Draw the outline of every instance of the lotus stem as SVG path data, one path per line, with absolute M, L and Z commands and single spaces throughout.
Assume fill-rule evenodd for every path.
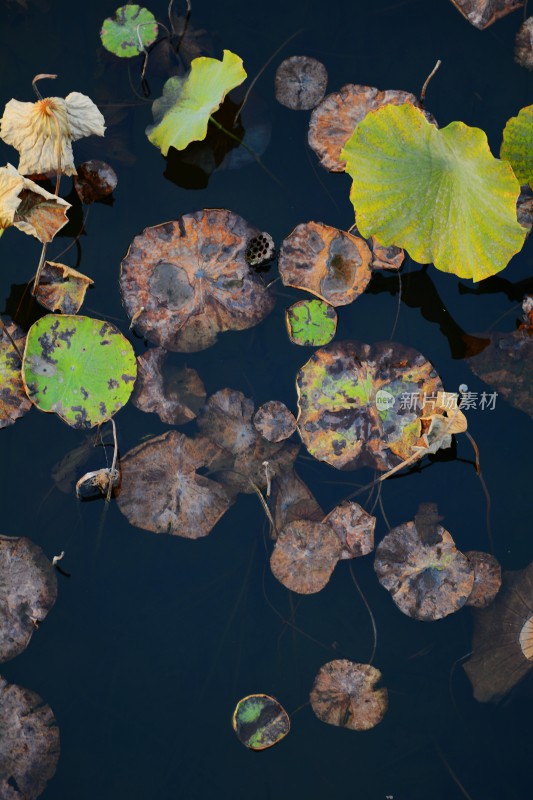
M 442 61 L 439 58 L 431 72 L 426 79 L 423 85 L 420 96 L 420 103 L 424 106 L 425 97 L 427 88 L 430 81 L 437 71 L 441 65 Z
M 2 330 L 9 340 L 15 351 L 19 357 L 22 363 L 23 357 L 16 343 L 9 332 L 5 324 L 0 317 L 0 326 Z
M 47 247 L 47 243 L 43 243 L 42 247 L 41 254 L 34 281 L 32 289 L 32 295 L 34 296 L 37 290 L 42 270 L 45 264 Z

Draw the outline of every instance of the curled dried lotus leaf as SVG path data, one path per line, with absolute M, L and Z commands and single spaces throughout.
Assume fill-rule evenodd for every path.
M 234 730 L 242 744 L 252 750 L 260 751 L 273 746 L 283 739 L 288 733 L 290 729 L 290 722 L 288 714 L 280 703 L 273 697 L 262 694 L 254 694 L 243 698 L 238 702 L 234 710 L 232 722 Z
M 39 303 L 50 311 L 73 315 L 77 314 L 83 303 L 87 289 L 93 282 L 90 278 L 74 269 L 60 263 L 46 261 L 42 270 L 37 288 L 34 294 Z
M 310 698 L 312 708 L 318 719 L 325 723 L 358 731 L 368 730 L 374 727 L 383 719 L 388 707 L 388 693 L 386 688 L 376 686 L 381 679 L 381 671 L 368 664 L 360 664 L 344 659 L 330 661 L 321 667 L 315 679 Z
M 8 226 L 13 225 L 27 234 L 34 236 L 44 243 L 50 242 L 58 231 L 68 222 L 67 211 L 71 206 L 64 200 L 46 191 L 39 185 L 20 174 L 12 165 L 0 168 L 0 233 Z
M 463 16 L 475 27 L 479 29 L 485 29 L 501 18 L 525 5 L 526 0 L 452 0 L 453 3 Z

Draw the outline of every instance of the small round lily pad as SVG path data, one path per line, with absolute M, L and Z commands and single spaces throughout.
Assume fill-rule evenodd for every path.
M 126 58 L 136 56 L 156 40 L 158 33 L 158 27 L 154 16 L 148 9 L 133 4 L 122 6 L 116 10 L 114 16 L 105 20 L 100 33 L 101 40 L 104 47 L 118 57 Z
M 342 544 L 341 559 L 349 559 L 369 554 L 374 548 L 374 533 L 376 518 L 365 511 L 358 503 L 351 501 L 345 501 L 333 509 L 327 516 L 325 520 L 337 534 Z
M 250 749 L 258 751 L 269 748 L 281 741 L 288 733 L 290 729 L 290 722 L 288 714 L 280 703 L 271 696 L 264 694 L 253 694 L 239 700 L 234 711 L 232 723 L 240 742 Z
M 386 687 L 376 688 L 376 684 L 381 680 L 381 672 L 371 665 L 355 663 L 345 659 L 330 661 L 322 666 L 317 675 L 310 696 L 311 707 L 319 720 L 332 725 L 360 731 L 371 729 L 383 719 L 388 707 L 388 693 Z
M 276 71 L 275 82 L 275 92 L 277 101 L 291 110 L 309 110 L 313 108 L 321 101 L 324 96 L 327 85 L 328 76 L 326 68 L 320 61 L 308 56 L 292 56 L 281 63 Z
M 279 442 L 288 438 L 295 432 L 297 425 L 295 417 L 285 404 L 280 401 L 268 401 L 258 408 L 254 416 L 253 421 L 255 428 L 267 441 L 274 442 Z
M 86 204 L 90 204 L 109 196 L 114 190 L 118 183 L 118 178 L 113 168 L 105 162 L 100 160 L 90 160 L 81 164 L 77 169 L 77 174 L 73 178 L 74 187 L 81 201 Z
M 310 594 L 318 592 L 327 584 L 341 555 L 341 543 L 336 533 L 328 524 L 306 520 L 297 520 L 288 524 L 279 534 L 270 561 L 272 572 L 279 581 L 289 589 L 300 594 Z
M 22 370 L 22 376 L 28 395 L 34 404 L 43 411 L 56 413 L 68 424 L 76 428 L 90 428 L 108 419 L 126 403 L 132 391 L 137 370 L 134 352 L 130 344 L 115 326 L 109 323 L 83 316 L 50 314 L 36 321 L 28 332 Z
M 303 346 L 321 346 L 329 343 L 335 336 L 337 325 L 337 314 L 334 308 L 323 300 L 312 299 L 298 301 L 287 309 L 286 320 L 289 337 L 292 343 Z

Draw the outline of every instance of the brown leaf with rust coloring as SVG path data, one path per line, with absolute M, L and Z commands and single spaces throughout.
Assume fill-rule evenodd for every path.
M 521 66 L 529 70 L 533 70 L 533 16 L 529 16 L 523 23 L 516 36 L 515 45 L 515 61 Z
M 133 240 L 121 266 L 120 284 L 124 305 L 138 332 L 154 343 L 172 351 L 195 352 L 208 348 L 216 342 L 219 333 L 229 330 L 243 330 L 257 325 L 273 310 L 275 299 L 247 263 L 246 252 L 249 240 L 260 232 L 241 217 L 227 210 L 211 209 L 184 215 L 178 220 L 147 228 Z
M 323 521 L 330 525 L 338 536 L 342 546 L 341 559 L 351 559 L 369 554 L 374 548 L 374 533 L 376 518 L 365 511 L 358 503 L 351 501 L 344 501 L 332 510 Z
M 24 651 L 38 625 L 43 621 L 54 604 L 57 596 L 57 585 L 56 574 L 50 562 L 41 548 L 26 538 L 0 536 L 0 662 L 8 661 Z
M 278 66 L 275 77 L 275 93 L 277 101 L 291 110 L 309 110 L 315 107 L 322 99 L 326 91 L 328 76 L 325 66 L 319 61 L 311 57 L 303 56 L 293 56 L 286 59 Z
M 466 551 L 465 555 L 474 567 L 474 583 L 472 591 L 467 600 L 466 605 L 478 608 L 484 608 L 492 604 L 502 585 L 501 566 L 495 557 L 489 553 L 478 551 Z
M 368 113 L 389 104 L 399 105 L 409 103 L 420 109 L 419 101 L 413 94 L 400 90 L 391 90 L 381 91 L 376 88 L 357 84 L 347 84 L 338 91 L 327 95 L 311 114 L 308 136 L 309 145 L 316 153 L 323 167 L 332 172 L 344 172 L 347 163 L 341 159 L 341 152 L 357 126 Z
M 117 497 L 118 507 L 132 525 L 154 533 L 166 533 L 193 539 L 207 536 L 232 503 L 223 487 L 215 481 L 198 474 L 198 470 L 211 464 L 220 452 L 216 445 L 203 437 L 190 438 L 173 430 L 138 445 L 121 459 L 122 482 Z
M 206 394 L 204 385 L 195 369 L 184 367 L 172 370 L 167 364 L 167 351 L 157 347 L 148 350 L 137 359 L 138 367 L 138 376 L 131 400 L 135 406 L 144 412 L 157 414 L 163 423 L 174 425 L 185 424 L 196 418 L 198 412 L 205 402 Z
M 285 404 L 279 401 L 268 401 L 258 408 L 254 415 L 253 422 L 255 427 L 264 438 L 271 442 L 279 442 L 288 438 L 295 432 L 297 425 L 295 417 Z
M 316 677 L 310 696 L 310 703 L 315 714 L 319 720 L 328 724 L 353 730 L 362 731 L 375 727 L 384 717 L 388 707 L 388 693 L 385 687 L 376 687 L 382 676 L 379 670 L 368 664 L 359 664 L 343 658 L 323 664 Z
M 268 475 L 272 479 L 291 469 L 301 446 L 296 442 L 269 442 L 258 432 L 252 423 L 254 403 L 240 392 L 229 389 L 223 389 L 210 397 L 198 417 L 198 425 L 203 435 L 212 440 L 223 452 L 213 467 L 214 471 L 218 469 L 217 478 L 227 489 L 230 493 L 239 492 L 250 493 L 254 491 L 251 481 L 261 490 L 267 487 L 268 480 L 264 462 L 268 460 Z
M 380 245 L 373 235 L 371 241 L 372 258 L 370 266 L 374 270 L 392 270 L 399 271 L 405 258 L 405 253 L 403 249 L 394 245 L 386 246 Z
M 311 222 L 298 225 L 283 241 L 279 257 L 279 269 L 284 285 L 305 290 L 334 306 L 347 305 L 363 293 L 371 278 L 370 260 L 371 254 L 366 242 L 361 238 L 322 223 Z
M 77 314 L 83 303 L 88 287 L 94 283 L 89 277 L 61 263 L 46 261 L 43 268 L 37 288 L 34 294 L 39 303 L 50 311 L 66 314 Z
M 57 722 L 51 709 L 36 693 L 15 684 L 10 684 L 0 675 L 0 729 L 2 733 L 0 740 L 0 797 L 4 800 L 35 800 L 42 795 L 48 782 L 55 774 L 60 753 L 60 737 Z
M 74 187 L 81 201 L 87 205 L 108 196 L 113 192 L 117 185 L 118 181 L 117 175 L 110 165 L 103 161 L 97 160 L 90 160 L 80 165 L 77 170 L 77 174 L 73 179 Z
M 290 523 L 297 520 L 308 520 L 320 523 L 324 517 L 324 512 L 308 487 L 292 468 L 276 476 L 273 480 L 269 506 L 278 532 Z
M 0 327 L 0 428 L 4 428 L 14 423 L 31 409 L 32 404 L 25 391 L 21 373 L 21 360 L 20 356 L 24 350 L 26 335 L 14 322 L 10 322 L 6 319 L 4 323 L 7 331 Z M 13 346 L 12 339 L 17 349 Z
M 280 531 L 270 560 L 271 572 L 287 588 L 300 594 L 310 594 L 318 592 L 327 584 L 341 555 L 341 543 L 333 529 L 327 524 L 305 520 L 297 520 L 290 523 Z
M 501 18 L 525 5 L 526 0 L 450 0 L 453 4 L 468 21 L 475 27 L 482 30 L 488 27 Z
M 374 567 L 379 581 L 390 593 L 396 605 L 404 614 L 418 620 L 429 621 L 440 619 L 460 609 L 471 594 L 474 583 L 474 568 L 466 556 L 457 550 L 451 534 L 438 524 L 428 541 L 417 528 L 414 521 L 398 526 L 385 536 L 377 547 Z

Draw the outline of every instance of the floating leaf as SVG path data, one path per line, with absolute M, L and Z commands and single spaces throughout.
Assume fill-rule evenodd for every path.
M 242 744 L 252 750 L 263 750 L 273 746 L 283 739 L 289 733 L 290 727 L 289 716 L 281 704 L 275 698 L 262 694 L 254 694 L 241 699 L 237 704 L 232 719 L 233 728 Z
M 416 523 L 412 521 L 398 526 L 385 536 L 376 549 L 375 570 L 379 581 L 390 593 L 397 607 L 406 615 L 419 620 L 428 621 L 440 619 L 460 609 L 471 594 L 474 583 L 474 569 L 467 557 L 457 550 L 450 534 L 439 524 L 428 535 L 418 530 Z
M 217 446 L 203 437 L 190 438 L 173 430 L 160 436 L 152 438 L 129 451 L 121 460 L 122 483 L 117 498 L 118 507 L 132 525 L 154 533 L 164 533 L 194 539 L 206 536 L 230 506 L 231 502 L 223 487 L 217 482 L 197 473 L 200 469 L 210 465 L 220 452 Z
M 295 432 L 297 425 L 295 417 L 285 404 L 279 401 L 268 401 L 258 408 L 254 416 L 253 421 L 255 428 L 260 432 L 261 436 L 271 442 L 279 442 L 288 438 Z
M 283 283 L 288 286 L 305 290 L 334 306 L 342 306 L 350 303 L 364 291 L 371 278 L 371 253 L 363 239 L 322 223 L 310 222 L 298 225 L 282 243 L 279 259 L 279 268 Z
M 502 17 L 524 6 L 527 0 L 452 0 L 453 4 L 472 25 L 479 29 L 485 29 Z
M 106 467 L 85 473 L 75 484 L 76 496 L 79 500 L 85 500 L 103 496 L 110 499 L 112 494 L 113 489 L 119 485 L 121 476 L 119 470 Z
M 67 211 L 71 206 L 61 198 L 48 192 L 37 184 L 21 175 L 12 165 L 0 168 L 0 234 L 6 227 L 13 225 L 27 234 L 34 236 L 44 243 L 50 242 L 58 231 L 68 222 Z
M 420 418 L 424 413 L 423 396 L 436 398 L 436 393 L 442 390 L 440 380 L 432 365 L 417 351 L 396 343 L 384 342 L 372 346 L 351 341 L 337 342 L 316 351 L 297 374 L 298 403 L 299 407 L 298 428 L 304 444 L 314 457 L 340 469 L 353 469 L 358 466 L 368 465 L 385 470 L 410 457 L 421 436 Z
M 87 205 L 108 196 L 113 192 L 119 182 L 116 174 L 112 167 L 104 161 L 96 160 L 89 160 L 78 167 L 77 174 L 73 179 L 74 187 L 81 201 Z
M 310 594 L 318 592 L 327 584 L 341 555 L 341 543 L 333 529 L 327 524 L 305 520 L 295 520 L 283 528 L 279 533 L 270 561 L 272 573 L 287 588 L 300 594 Z
M 40 276 L 38 287 L 35 292 L 35 296 L 39 303 L 50 311 L 76 315 L 83 303 L 87 289 L 94 282 L 85 275 L 65 265 L 54 262 L 46 261 Z
M 308 487 L 293 469 L 288 469 L 275 477 L 272 481 L 271 495 L 269 504 L 277 531 L 285 527 L 290 523 L 299 520 L 309 520 L 317 522 L 321 522 L 325 516 L 323 511 Z
M 26 538 L 19 538 L 0 536 L 0 662 L 8 661 L 24 651 L 28 645 L 34 631 L 45 618 L 55 602 L 57 595 L 57 583 L 55 571 L 41 548 Z
M 466 602 L 466 605 L 482 608 L 489 606 L 494 600 L 500 589 L 502 581 L 501 576 L 501 568 L 499 563 L 494 556 L 488 553 L 475 551 L 467 551 L 464 555 L 468 558 L 474 569 L 474 583 L 472 591 Z
M 311 57 L 303 56 L 293 56 L 283 61 L 277 69 L 275 79 L 275 93 L 277 101 L 281 104 L 293 110 L 311 110 L 323 99 L 327 85 L 328 76 L 325 66 L 319 61 Z
M 252 483 L 260 489 L 265 489 L 267 485 L 267 477 L 264 462 L 268 460 L 268 475 L 272 479 L 290 469 L 299 451 L 299 445 L 295 442 L 269 442 L 256 429 L 252 423 L 254 403 L 240 392 L 225 388 L 210 397 L 198 417 L 198 425 L 202 433 L 223 450 L 219 465 L 221 472 L 217 477 L 227 488 L 230 492 L 239 491 L 247 493 L 255 491 Z
M 146 132 L 149 140 L 166 156 L 170 147 L 182 150 L 193 141 L 202 141 L 205 137 L 210 116 L 218 109 L 227 93 L 242 83 L 247 76 L 243 68 L 243 60 L 230 51 L 224 50 L 222 62 L 214 58 L 202 57 L 194 59 L 191 64 L 191 69 L 186 78 L 172 77 L 164 84 L 162 97 L 154 101 L 152 108 L 154 124 L 147 127 Z
M 51 708 L 34 692 L 14 684 L 10 684 L 0 675 L 0 728 L 2 735 L 0 742 L 0 796 L 5 800 L 35 800 L 42 795 L 48 782 L 55 774 L 60 753 L 59 729 Z
M 23 353 L 26 335 L 15 323 L 6 320 L 5 324 L 7 331 L 0 327 L 0 429 L 12 424 L 30 410 L 32 405 L 24 389 L 21 373 L 21 359 L 19 355 Z M 14 348 L 11 339 L 16 343 L 19 353 Z
M 158 33 L 158 27 L 154 15 L 145 8 L 133 4 L 120 7 L 115 11 L 114 16 L 105 20 L 99 35 L 104 47 L 118 57 L 131 57 L 136 56 L 156 40 Z
M 168 353 L 162 348 L 152 348 L 138 358 L 138 376 L 132 396 L 132 403 L 141 410 L 148 413 L 157 413 L 162 422 L 173 425 L 184 424 L 194 419 L 205 401 L 206 395 L 204 385 L 195 369 L 185 367 L 171 370 L 166 364 Z
M 495 274 L 505 268 L 511 257 L 521 249 L 526 233 L 516 220 L 516 204 L 520 189 L 510 165 L 491 156 L 485 132 L 454 121 L 441 131 L 426 120 L 422 112 L 408 104 L 397 107 L 387 106 L 369 115 L 358 126 L 342 152 L 348 163 L 347 170 L 353 179 L 350 197 L 356 210 L 358 227 L 365 237 L 375 235 L 381 244 L 402 246 L 420 263 L 433 263 L 438 269 L 477 281 Z
M 22 102 L 12 99 L 6 104 L 3 117 L 0 121 L 0 138 L 17 149 L 20 155 L 19 172 L 24 175 L 47 174 L 58 170 L 58 152 L 61 152 L 61 172 L 67 175 L 76 174 L 73 157 L 72 142 L 87 136 L 94 135 L 103 136 L 105 131 L 104 118 L 90 98 L 78 92 L 72 92 L 64 99 L 57 97 L 50 97 L 39 100 L 35 103 Z
M 372 269 L 399 270 L 405 258 L 405 254 L 403 249 L 393 245 L 387 247 L 380 245 L 375 237 L 371 237 L 372 260 L 370 265 Z
M 386 687 L 376 688 L 377 683 L 381 680 L 381 672 L 371 665 L 355 663 L 345 659 L 330 661 L 321 667 L 316 677 L 310 696 L 311 707 L 319 720 L 332 725 L 360 731 L 368 730 L 374 727 L 383 719 L 388 707 L 388 693 Z
M 136 330 L 154 343 L 173 351 L 194 352 L 213 346 L 220 331 L 247 329 L 261 322 L 272 310 L 275 300 L 246 262 L 245 255 L 248 241 L 259 232 L 241 217 L 226 210 L 205 210 L 183 216 L 177 221 L 146 228 L 140 236 L 135 237 L 121 266 L 120 287 L 127 312 L 134 320 Z
M 533 417 L 533 396 L 531 392 L 531 385 L 533 374 L 533 338 L 526 329 L 505 333 L 498 332 L 488 334 L 490 344 L 481 352 L 467 360 L 474 374 L 497 391 L 491 395 L 485 392 L 480 395 L 480 402 L 484 403 L 484 407 L 494 408 L 494 402 L 498 394 L 514 407 Z
M 498 701 L 506 694 L 533 669 L 533 563 L 522 570 L 504 572 L 501 590 L 492 604 L 487 608 L 472 610 L 474 625 L 471 657 L 463 666 L 474 689 L 474 697 L 480 702 Z
M 132 347 L 116 327 L 106 322 L 82 316 L 49 314 L 33 324 L 28 333 L 23 364 L 22 375 L 28 395 L 34 404 L 43 411 L 57 413 L 65 422 L 76 428 L 88 428 L 107 420 L 127 402 L 132 391 L 136 375 L 136 362 Z
M 327 344 L 334 338 L 337 326 L 337 313 L 332 306 L 320 299 L 298 301 L 288 308 L 286 312 L 286 322 L 290 340 L 295 344 L 303 346 L 319 346 Z
M 351 559 L 369 554 L 374 548 L 374 533 L 376 518 L 365 511 L 357 502 L 345 501 L 333 509 L 323 521 L 330 525 L 338 536 L 342 546 L 341 559 Z
M 309 146 L 316 152 L 322 166 L 332 172 L 341 172 L 345 170 L 346 164 L 341 152 L 357 126 L 366 115 L 387 104 L 401 105 L 407 102 L 419 107 L 418 99 L 410 93 L 399 90 L 380 91 L 376 88 L 362 85 L 347 84 L 337 92 L 327 95 L 311 114 L 308 137 Z
M 515 42 L 515 61 L 523 67 L 529 70 L 533 70 L 533 16 L 529 16 L 523 23 L 517 34 Z
M 521 184 L 529 184 L 533 189 L 533 104 L 521 109 L 517 116 L 509 119 L 504 129 L 500 157 L 510 162 L 516 176 Z

